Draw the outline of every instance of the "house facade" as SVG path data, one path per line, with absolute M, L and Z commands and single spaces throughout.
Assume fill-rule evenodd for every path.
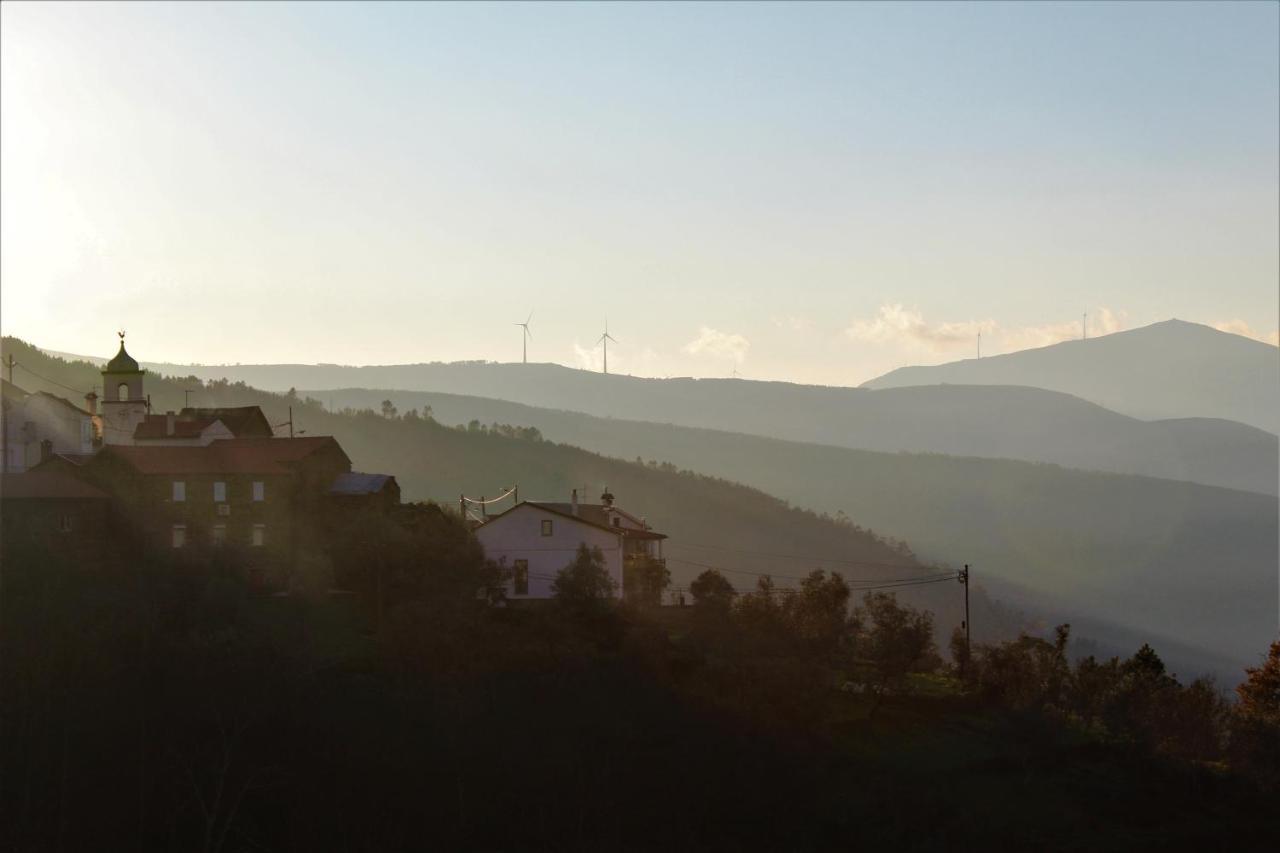
M 0 474 L 0 560 L 20 554 L 58 556 L 93 562 L 99 560 L 112 543 L 110 537 L 112 527 L 110 497 L 106 492 L 68 474 L 50 471 Z
M 607 572 L 616 584 L 615 595 L 622 597 L 625 573 L 630 563 L 641 560 L 662 560 L 662 543 L 666 536 L 652 530 L 644 520 L 615 506 L 614 496 L 606 490 L 599 504 L 579 504 L 576 489 L 568 503 L 525 501 L 506 511 L 485 521 L 475 532 L 488 557 L 505 565 L 512 572 L 505 589 L 508 600 L 553 598 L 552 585 L 558 572 L 572 562 L 580 545 L 600 549 Z

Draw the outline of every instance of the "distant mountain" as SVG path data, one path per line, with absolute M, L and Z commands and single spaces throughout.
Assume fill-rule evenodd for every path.
M 1049 462 L 1083 469 L 1147 475 L 1275 494 L 1280 490 L 1280 440 L 1276 435 L 1226 420 L 1199 418 L 1147 423 L 1065 394 L 1027 387 L 941 386 L 872 390 L 731 379 L 648 379 L 595 373 L 544 364 L 455 363 L 388 366 L 280 365 L 195 366 L 152 364 L 147 367 L 165 374 L 206 379 L 227 378 L 278 391 L 303 387 L 325 400 L 329 389 L 361 387 L 443 392 L 508 400 L 539 407 L 583 412 L 594 415 L 715 429 L 868 450 L 922 452 Z
M 965 360 L 937 366 L 900 368 L 862 385 L 872 389 L 944 384 L 1029 386 L 1067 393 L 1142 419 L 1193 418 L 1223 418 L 1255 426 L 1275 434 L 1280 433 L 1280 348 L 1194 323 L 1171 320 L 1128 331 L 986 358 Z

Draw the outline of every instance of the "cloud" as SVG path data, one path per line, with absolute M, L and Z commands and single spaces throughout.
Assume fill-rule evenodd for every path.
M 989 333 L 998 327 L 993 320 L 960 322 L 928 323 L 919 311 L 904 308 L 901 304 L 887 304 L 881 306 L 875 318 L 868 320 L 856 320 L 844 333 L 853 340 L 881 343 L 897 341 L 921 345 L 940 350 L 972 345 L 979 333 Z
M 1211 326 L 1217 330 L 1246 337 L 1280 347 L 1280 330 L 1273 331 L 1269 334 L 1252 328 L 1247 322 L 1238 319 L 1215 322 Z
M 876 343 L 892 343 L 937 351 L 969 350 L 975 347 L 978 334 L 983 334 L 984 352 L 1007 352 L 1045 346 L 1081 337 L 1081 323 L 1074 320 L 1035 326 L 1003 327 L 992 319 L 945 322 L 928 322 L 918 310 L 908 309 L 900 304 L 883 304 L 874 318 L 855 320 L 844 332 L 852 340 Z M 1088 332 L 1091 337 L 1109 334 L 1124 329 L 1124 314 L 1103 307 L 1089 313 Z
M 692 355 L 709 355 L 715 357 L 732 359 L 736 363 L 740 364 L 744 361 L 750 346 L 748 339 L 739 334 L 726 333 L 704 326 L 700 328 L 698 337 L 684 346 L 683 351 Z
M 1073 320 L 1055 324 L 1019 327 L 1001 331 L 998 336 L 1006 351 L 1013 351 L 1047 346 L 1069 340 L 1075 340 L 1080 338 L 1082 330 L 1081 322 Z M 1087 324 L 1087 332 L 1090 337 L 1098 337 L 1116 332 L 1125 328 L 1124 313 L 1119 314 L 1106 307 L 1088 313 Z

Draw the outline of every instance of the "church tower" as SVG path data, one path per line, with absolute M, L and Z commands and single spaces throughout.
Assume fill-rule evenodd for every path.
M 149 404 L 143 392 L 143 372 L 135 360 L 126 352 L 124 344 L 125 332 L 118 332 L 120 340 L 120 351 L 108 363 L 102 372 L 103 378 L 103 394 L 102 411 L 104 444 L 130 445 L 134 444 L 134 433 L 138 425 L 144 421 L 148 412 Z

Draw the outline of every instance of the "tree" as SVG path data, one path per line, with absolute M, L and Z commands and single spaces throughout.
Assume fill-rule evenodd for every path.
M 624 592 L 627 600 L 644 607 L 655 607 L 661 604 L 663 594 L 670 584 L 671 574 L 664 561 L 653 559 L 646 556 L 641 556 L 629 561 L 624 567 Z
M 939 662 L 933 640 L 932 614 L 898 603 L 893 593 L 869 592 L 864 597 L 862 605 L 855 610 L 852 623 L 855 637 L 856 653 L 870 668 L 870 682 L 878 693 L 900 686 L 909 673 L 935 669 Z
M 564 568 L 559 571 L 551 586 L 554 596 L 560 603 L 573 609 L 595 609 L 612 598 L 618 586 L 606 569 L 603 553 L 598 547 L 589 547 L 583 542 L 578 548 L 574 559 Z
M 1231 721 L 1231 754 L 1233 763 L 1271 789 L 1280 789 L 1280 640 L 1271 644 L 1267 658 L 1261 666 L 1246 668 L 1247 679 L 1236 688 L 1238 703 Z
M 381 406 L 381 413 L 383 417 L 388 419 L 395 418 L 397 414 L 397 407 L 393 405 L 392 401 L 388 399 L 382 401 Z
M 835 652 L 848 636 L 849 621 L 848 606 L 851 592 L 843 577 L 833 572 L 829 575 L 820 570 L 812 571 L 802 582 L 799 592 L 786 600 L 784 610 L 786 618 L 797 639 L 809 652 L 828 656 Z
M 736 592 L 733 586 L 718 570 L 708 569 L 701 573 L 690 585 L 689 590 L 694 599 L 695 617 L 713 615 L 727 618 Z

